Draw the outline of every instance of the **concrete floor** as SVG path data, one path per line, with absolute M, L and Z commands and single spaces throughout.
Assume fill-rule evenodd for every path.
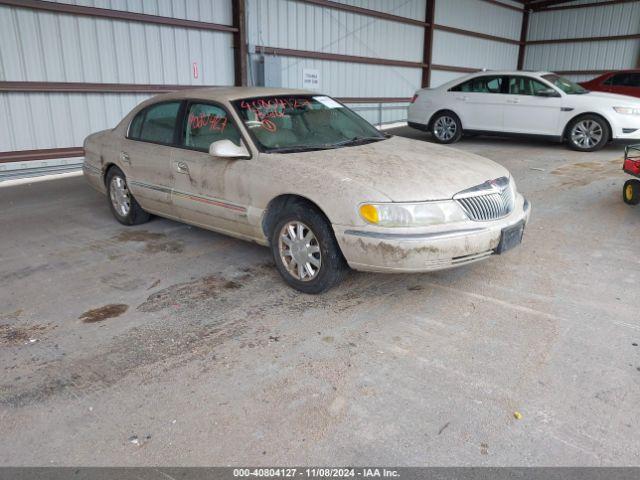
M 89 188 L 81 177 L 0 188 L 0 432 L 0 465 L 269 465 L 296 464 L 367 465 L 640 465 L 640 346 L 639 287 L 640 281 L 640 209 L 622 204 L 621 145 L 613 145 L 598 153 L 579 154 L 557 144 L 476 137 L 455 146 L 493 159 L 509 168 L 534 207 L 522 248 L 468 267 L 433 274 L 401 275 L 352 274 L 342 287 L 315 298 L 288 289 L 280 280 L 265 248 L 162 219 L 134 228 L 124 228 L 112 218 L 104 198 Z M 425 140 L 427 135 L 402 128 L 397 132 Z M 88 310 L 117 305 L 83 316 Z

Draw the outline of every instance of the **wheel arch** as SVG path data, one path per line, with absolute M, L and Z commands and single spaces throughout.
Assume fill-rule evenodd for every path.
M 461 118 L 459 114 L 453 110 L 449 108 L 441 108 L 432 114 L 427 124 L 427 129 L 430 131 L 433 125 L 433 122 L 437 115 L 444 113 L 450 113 L 456 116 L 460 122 L 461 127 L 464 129 L 464 126 Z
M 609 131 L 609 137 L 608 141 L 612 140 L 613 134 L 611 124 L 607 118 L 603 115 L 597 112 L 588 111 L 586 112 L 582 112 L 573 116 L 572 118 L 568 120 L 563 129 L 562 135 L 561 139 L 566 140 L 567 138 L 569 126 L 576 120 L 581 117 L 585 116 L 590 115 L 598 117 L 604 121 Z
M 108 174 L 111 169 L 115 168 L 119 168 L 116 164 L 111 162 L 106 164 L 103 171 L 103 182 L 106 188 L 107 178 Z
M 300 203 L 314 209 L 325 219 L 333 231 L 331 222 L 326 214 L 318 204 L 309 198 L 299 194 L 288 193 L 286 194 L 281 194 L 273 198 L 268 204 L 262 219 L 262 229 L 269 243 L 272 231 L 272 230 L 278 220 L 278 215 L 283 209 L 292 204 L 296 203 Z

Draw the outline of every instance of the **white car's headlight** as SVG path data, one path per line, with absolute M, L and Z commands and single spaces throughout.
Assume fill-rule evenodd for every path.
M 626 107 L 613 107 L 613 108 L 616 112 L 620 114 L 633 115 L 640 115 L 640 108 Z
M 418 227 L 467 220 L 468 218 L 460 206 L 453 200 L 437 201 L 417 203 L 406 203 L 362 204 L 359 209 L 360 214 L 365 221 L 372 224 L 385 227 Z

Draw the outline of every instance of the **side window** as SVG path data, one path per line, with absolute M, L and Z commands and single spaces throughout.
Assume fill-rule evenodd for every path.
M 620 73 L 622 74 L 617 74 L 611 77 L 607 80 L 606 84 L 612 86 L 630 86 L 630 79 L 631 75 L 626 73 Z
M 541 82 L 529 77 L 524 77 L 521 76 L 517 77 L 509 77 L 509 93 L 517 95 L 535 95 L 538 91 L 545 90 L 550 88 Z
M 184 146 L 204 151 L 208 151 L 211 143 L 221 140 L 227 139 L 239 146 L 241 143 L 241 135 L 237 128 L 224 109 L 216 105 L 195 103 L 190 105 L 187 113 L 184 137 Z
M 168 144 L 172 144 L 174 140 L 174 134 L 180 102 L 167 102 L 148 107 L 144 112 L 144 118 L 142 122 L 140 131 L 137 139 L 155 143 Z M 137 116 L 131 126 L 133 128 L 137 118 Z
M 132 121 L 129 128 L 128 134 L 128 138 L 135 139 L 139 139 L 142 123 L 146 112 L 147 111 L 143 110 L 137 114 Z
M 628 76 L 630 77 L 628 86 L 633 87 L 640 88 L 640 73 L 633 73 Z
M 478 93 L 501 93 L 502 83 L 503 80 L 501 76 L 483 76 L 481 77 L 476 77 L 452 88 L 451 91 Z

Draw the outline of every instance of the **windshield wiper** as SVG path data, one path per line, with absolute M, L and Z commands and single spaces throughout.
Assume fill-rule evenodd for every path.
M 299 146 L 281 147 L 271 148 L 265 151 L 268 153 L 283 153 L 304 152 L 309 151 L 322 150 L 331 148 L 331 146 L 319 145 L 314 146 Z
M 289 153 L 333 149 L 348 145 L 356 145 L 369 142 L 383 140 L 387 137 L 356 137 L 335 143 L 309 146 L 302 146 L 280 147 L 268 149 L 266 153 Z
M 379 136 L 372 136 L 370 137 L 354 137 L 331 145 L 331 147 L 336 148 L 347 145 L 356 145 L 376 141 L 384 140 L 386 138 L 382 136 L 378 137 Z

